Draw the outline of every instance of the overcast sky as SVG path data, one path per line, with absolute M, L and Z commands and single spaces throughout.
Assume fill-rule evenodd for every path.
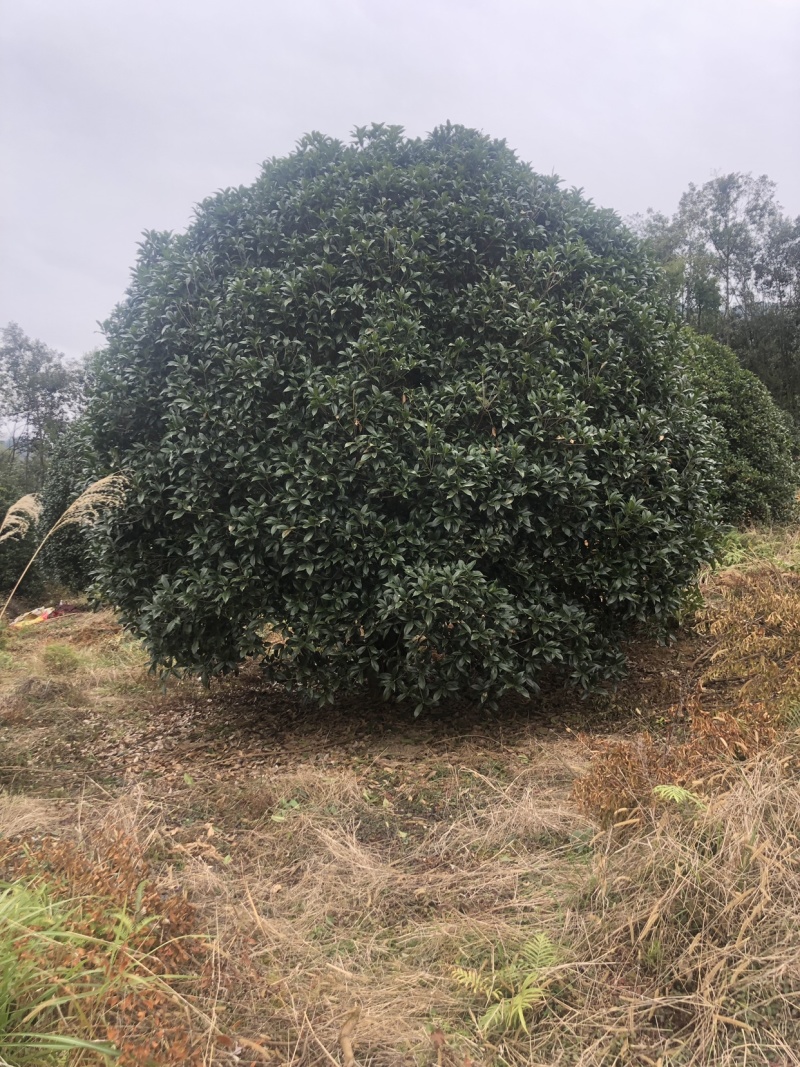
M 355 126 L 377 121 L 402 124 L 410 135 L 421 135 L 448 119 L 505 139 L 534 168 L 581 187 L 595 202 L 627 216 L 651 206 L 671 214 L 686 186 L 732 170 L 769 174 L 787 213 L 800 215 L 800 0 L 0 0 L 2 147 L 2 275 L 0 279 L 0 325 L 16 320 L 27 333 L 75 357 L 103 342 L 97 326 L 123 294 L 143 229 L 184 229 L 194 203 L 219 188 L 253 182 L 264 159 L 289 152 L 302 133 L 315 129 L 345 139 Z

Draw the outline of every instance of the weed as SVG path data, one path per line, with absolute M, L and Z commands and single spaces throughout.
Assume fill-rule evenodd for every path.
M 120 1067 L 143 1067 L 155 1058 L 166 1067 L 202 1064 L 201 1044 L 187 1027 L 185 993 L 191 990 L 191 975 L 202 959 L 205 943 L 194 931 L 194 910 L 182 895 L 164 898 L 146 878 L 147 868 L 136 842 L 122 833 L 98 838 L 92 851 L 51 836 L 37 842 L 0 842 L 0 862 L 6 875 L 14 877 L 14 888 L 6 891 L 7 906 L 24 909 L 40 922 L 2 924 L 12 941 L 6 951 L 0 945 L 0 964 L 8 990 L 8 1033 L 3 1048 L 14 1049 L 20 1063 L 42 1061 L 21 1059 L 18 1050 L 62 1047 L 55 1040 L 94 1047 L 115 1058 Z M 41 989 L 40 999 L 17 994 L 27 980 L 31 990 Z M 183 995 L 172 988 L 178 974 L 185 974 Z
M 102 976 L 95 968 L 85 966 L 86 953 L 95 949 L 98 939 L 74 929 L 76 906 L 71 902 L 54 902 L 42 886 L 33 888 L 19 884 L 0 886 L 0 1048 L 13 1054 L 18 1067 L 63 1061 L 63 1053 L 72 1049 L 92 1050 L 106 1057 L 117 1058 L 117 1050 L 107 1042 L 87 1040 L 69 1032 L 76 1021 L 81 1029 L 91 1028 L 92 1001 L 109 991 L 109 975 Z M 117 974 L 111 982 L 124 981 L 126 976 Z
M 555 963 L 556 953 L 554 945 L 546 934 L 540 933 L 525 943 L 513 957 L 501 968 L 487 971 L 475 969 L 453 968 L 451 972 L 453 978 L 459 985 L 484 998 L 490 1005 L 481 1018 L 479 1024 L 482 1031 L 519 1029 L 528 1034 L 528 1018 L 534 1008 L 546 999 L 548 982 L 547 971 Z
M 765 563 L 770 563 L 784 570 L 794 570 L 800 568 L 800 537 L 795 530 L 776 527 L 771 529 L 767 528 L 730 531 L 723 539 L 717 555 L 716 569 L 724 571 L 733 568 L 747 569 Z
M 691 791 L 681 786 L 672 784 L 663 784 L 654 787 L 653 792 L 655 796 L 659 799 L 667 800 L 679 805 L 683 805 L 690 803 L 701 809 L 705 809 L 706 805 L 701 798 Z
M 60 674 L 72 673 L 80 667 L 81 663 L 80 657 L 69 644 L 52 642 L 42 648 L 39 654 L 41 662 L 49 673 Z

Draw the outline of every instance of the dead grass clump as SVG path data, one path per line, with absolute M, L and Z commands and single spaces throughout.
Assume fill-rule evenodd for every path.
M 705 583 L 705 603 L 698 615 L 698 625 L 715 640 L 704 656 L 703 670 L 699 683 L 701 687 L 722 683 L 734 685 L 741 699 L 793 704 L 800 696 L 800 574 L 781 569 L 773 564 L 762 564 L 746 570 L 731 568 L 708 578 Z
M 511 957 L 540 932 L 556 940 L 559 923 L 553 921 L 553 895 L 565 891 L 564 869 L 574 866 L 566 845 L 553 851 L 552 833 L 567 841 L 567 814 L 549 798 L 549 810 L 536 819 L 533 781 L 525 779 L 502 788 L 476 777 L 480 789 L 453 797 L 453 819 L 424 819 L 410 814 L 400 821 L 392 803 L 361 787 L 351 769 L 307 769 L 270 778 L 262 820 L 233 851 L 233 862 L 227 867 L 200 853 L 188 860 L 181 877 L 192 886 L 193 898 L 208 901 L 226 954 L 249 961 L 257 974 L 237 997 L 245 1032 L 258 1033 L 266 1011 L 286 1062 L 298 1065 L 328 1061 L 342 1052 L 341 1030 L 355 1003 L 361 1009 L 351 1037 L 358 1063 L 388 1064 L 430 1063 L 432 1025 L 442 1026 L 444 1062 L 485 1059 L 484 1039 L 470 1017 L 476 999 L 453 979 L 453 968 L 483 966 L 500 953 Z M 521 800 L 531 808 L 522 834 L 512 815 Z M 460 767 L 440 782 L 446 791 Z
M 71 704 L 80 701 L 79 694 L 71 684 L 61 679 L 47 678 L 32 675 L 19 680 L 9 691 L 6 698 L 9 707 L 52 704 L 56 702 Z
M 439 846 L 455 854 L 464 851 L 486 858 L 509 852 L 521 854 L 542 849 L 570 848 L 576 837 L 588 829 L 590 824 L 577 817 L 574 808 L 563 801 L 563 788 L 558 784 L 549 784 L 547 778 L 554 775 L 553 758 L 536 760 L 507 784 L 487 778 L 468 768 L 463 768 L 459 781 L 464 781 L 464 772 L 480 781 L 486 788 L 486 798 L 478 804 L 470 794 L 468 798 L 473 803 L 457 802 L 453 820 L 444 827 L 439 838 Z
M 652 804 L 654 786 L 661 784 L 691 785 L 696 788 L 720 775 L 722 765 L 746 759 L 771 745 L 782 730 L 792 722 L 800 705 L 800 574 L 782 571 L 774 563 L 762 563 L 745 570 L 735 567 L 710 575 L 704 582 L 705 601 L 697 616 L 697 627 L 713 639 L 696 662 L 697 673 L 681 705 L 672 707 L 667 714 L 667 737 L 644 733 L 633 740 L 600 744 L 588 773 L 574 785 L 573 795 L 583 809 L 606 821 L 637 806 Z
M 573 798 L 583 810 L 592 814 L 605 824 L 613 820 L 624 820 L 630 812 L 642 805 L 652 803 L 654 786 L 666 783 L 684 784 L 684 776 L 691 771 L 679 763 L 676 750 L 644 731 L 631 740 L 604 743 L 598 746 L 589 771 L 573 784 Z
M 351 771 L 343 769 L 336 772 L 325 771 L 309 765 L 300 765 L 295 768 L 268 775 L 247 778 L 238 785 L 228 785 L 213 797 L 214 815 L 229 824 L 284 824 L 293 831 L 292 838 L 296 842 L 304 816 L 312 815 L 315 824 L 326 824 L 336 820 L 345 808 L 354 812 L 367 808 L 357 776 Z
M 33 701 L 47 701 L 58 697 L 64 692 L 66 683 L 47 678 L 42 678 L 32 675 L 17 682 L 12 691 L 14 697 L 27 698 Z
M 654 790 L 659 785 L 689 786 L 704 793 L 725 774 L 725 767 L 754 755 L 774 742 L 778 733 L 778 726 L 772 713 L 763 704 L 745 704 L 737 709 L 738 715 L 726 710 L 706 710 L 693 699 L 682 709 L 689 717 L 686 742 L 680 743 L 642 731 L 631 740 L 603 742 L 596 746 L 590 769 L 573 783 L 572 794 L 579 806 L 605 824 L 617 818 L 626 818 L 635 808 L 653 806 L 656 800 Z
M 108 610 L 101 610 L 64 617 L 59 625 L 67 630 L 67 636 L 73 644 L 91 646 L 95 649 L 105 650 L 106 646 L 129 646 L 138 651 L 142 647 L 125 635 L 113 613 Z
M 728 790 L 710 801 L 706 809 L 665 809 L 645 833 L 616 846 L 617 832 L 609 829 L 594 865 L 594 889 L 583 903 L 598 916 L 597 928 L 586 940 L 586 951 L 599 967 L 597 985 L 587 987 L 582 1026 L 593 1017 L 606 1028 L 578 1062 L 672 1062 L 684 1065 L 797 1063 L 800 1046 L 800 939 L 796 928 L 800 903 L 800 745 L 796 737 L 733 771 Z
M 62 804 L 58 806 L 52 802 L 21 795 L 15 795 L 0 791 L 0 839 L 9 839 L 21 834 L 41 833 L 50 832 L 58 826 L 63 818 L 63 810 L 59 812 L 58 807 L 64 808 Z
M 28 724 L 29 717 L 24 708 L 17 703 L 4 699 L 0 699 L 0 725 L 7 727 L 16 726 L 22 724 Z
M 713 761 L 723 755 L 738 760 L 748 759 L 774 743 L 783 725 L 783 716 L 776 713 L 774 706 L 760 702 L 744 702 L 732 709 L 703 707 L 699 699 L 690 699 L 683 710 L 689 714 L 689 742 L 679 750 L 679 759 L 701 770 L 713 768 Z

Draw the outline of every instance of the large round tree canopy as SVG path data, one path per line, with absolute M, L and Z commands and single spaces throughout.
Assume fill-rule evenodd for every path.
M 349 146 L 317 134 L 304 138 L 290 157 L 268 162 L 253 186 L 219 192 L 202 203 L 185 235 L 147 234 L 127 297 L 106 324 L 108 347 L 90 414 L 97 451 L 106 465 L 130 472 L 130 505 L 109 523 L 99 561 L 102 587 L 161 666 L 189 668 L 208 677 L 257 654 L 274 678 L 323 698 L 368 683 L 422 708 L 457 692 L 491 700 L 509 690 L 531 692 L 548 665 L 585 687 L 616 674 L 623 662 L 619 644 L 638 621 L 670 619 L 709 546 L 707 424 L 680 369 L 683 342 L 658 302 L 657 283 L 636 241 L 615 216 L 522 164 L 504 143 L 449 124 L 424 139 L 406 140 L 398 127 L 360 129 Z

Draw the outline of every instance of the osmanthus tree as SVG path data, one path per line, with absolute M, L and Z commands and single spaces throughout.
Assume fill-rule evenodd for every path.
M 126 298 L 106 324 L 108 346 L 89 411 L 94 446 L 105 465 L 130 472 L 130 505 L 110 518 L 99 560 L 104 589 L 159 664 L 212 675 L 259 654 L 273 678 L 322 698 L 369 683 L 420 708 L 460 692 L 491 700 L 510 690 L 529 693 L 548 664 L 587 687 L 623 668 L 620 640 L 639 622 L 668 620 L 711 547 L 709 427 L 680 367 L 686 343 L 661 308 L 657 283 L 636 241 L 615 216 L 522 164 L 504 143 L 449 124 L 424 139 L 405 139 L 398 127 L 359 129 L 351 145 L 310 134 L 288 158 L 269 161 L 253 186 L 219 192 L 201 204 L 186 234 L 148 233 Z M 264 643 L 270 627 L 282 640 Z
M 800 468 L 795 453 L 797 449 L 797 429 L 790 416 L 776 404 L 765 385 L 751 372 L 743 367 L 733 351 L 710 337 L 694 335 L 687 331 L 694 353 L 687 363 L 687 370 L 704 403 L 707 413 L 714 420 L 715 453 L 720 479 L 717 496 L 721 518 L 733 525 L 796 521 L 800 512 L 797 497 L 800 486 Z

